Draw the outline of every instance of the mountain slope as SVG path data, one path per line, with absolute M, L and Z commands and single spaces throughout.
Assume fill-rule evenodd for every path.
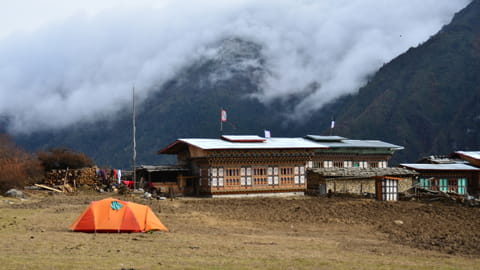
M 480 15 L 480 1 L 476 0 L 456 15 L 450 24 L 446 26 L 437 34 L 420 46 L 409 50 L 381 68 L 368 84 L 360 90 L 358 95 L 348 97 L 345 105 L 337 120 L 338 133 L 342 135 L 361 138 L 379 138 L 405 146 L 405 150 L 396 155 L 396 161 L 413 161 L 424 155 L 448 153 L 455 150 L 478 150 L 480 145 L 480 30 L 478 26 Z

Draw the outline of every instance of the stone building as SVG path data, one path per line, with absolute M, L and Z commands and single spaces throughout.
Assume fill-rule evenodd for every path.
M 403 192 L 411 188 L 414 181 L 414 177 L 418 174 L 414 171 L 403 168 L 314 168 L 308 171 L 308 176 L 307 193 L 311 195 L 324 195 L 328 193 L 361 194 L 374 194 L 377 199 L 384 200 L 396 200 L 398 192 Z

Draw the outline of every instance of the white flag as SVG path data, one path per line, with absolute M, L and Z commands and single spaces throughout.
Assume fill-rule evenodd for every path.
M 271 136 L 271 132 L 268 130 L 264 130 L 265 136 L 263 137 L 268 138 L 272 137 Z
M 331 129 L 333 129 L 335 125 L 335 121 L 333 119 L 331 122 Z
M 226 110 L 223 110 L 222 108 L 221 113 L 221 122 L 226 122 L 227 120 L 227 114 Z

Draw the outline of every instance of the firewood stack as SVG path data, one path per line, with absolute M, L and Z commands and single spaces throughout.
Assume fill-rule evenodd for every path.
M 61 185 L 68 184 L 74 187 L 81 185 L 85 185 L 94 186 L 97 182 L 97 176 L 94 168 L 84 168 L 82 169 L 77 169 L 73 170 L 71 169 L 53 170 L 47 173 L 45 177 L 44 184 L 52 186 L 57 186 Z

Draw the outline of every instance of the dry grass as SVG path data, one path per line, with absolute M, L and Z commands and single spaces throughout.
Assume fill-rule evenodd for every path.
M 0 264 L 2 269 L 176 269 L 477 269 L 480 262 L 475 256 L 454 255 L 410 247 L 393 243 L 385 233 L 379 232 L 375 226 L 358 222 L 351 224 L 339 222 L 313 222 L 271 221 L 268 215 L 257 214 L 242 218 L 243 209 L 235 199 L 214 201 L 194 199 L 186 200 L 149 202 L 171 232 L 164 233 L 106 234 L 71 233 L 66 229 L 92 198 L 98 200 L 101 196 L 81 195 L 72 197 L 35 195 L 33 199 L 24 202 L 0 197 Z M 227 208 L 231 202 L 230 212 L 212 210 L 211 205 L 223 205 Z M 276 199 L 286 201 L 289 205 L 302 204 L 304 200 Z M 261 199 L 250 199 L 249 203 L 261 205 L 266 202 Z M 258 211 L 277 211 L 273 206 L 269 208 L 258 207 Z M 11 205 L 6 200 L 15 201 Z

